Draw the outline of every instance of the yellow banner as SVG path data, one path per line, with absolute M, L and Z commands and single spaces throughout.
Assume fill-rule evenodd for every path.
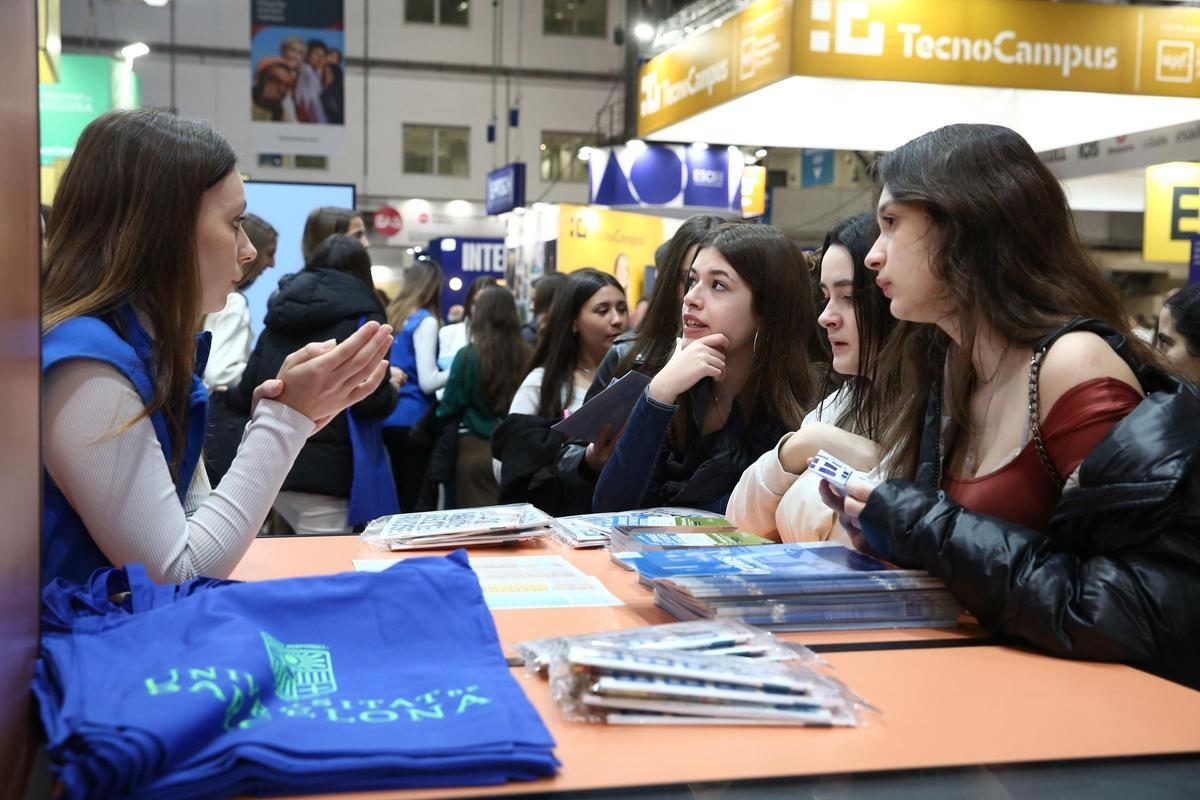
M 600 207 L 563 204 L 560 208 L 557 253 L 557 271 L 566 273 L 589 267 L 614 275 L 626 290 L 627 300 L 631 308 L 642 296 L 645 268 L 654 266 L 654 252 L 665 239 L 662 217 L 606 210 Z
M 718 27 L 690 39 L 650 60 L 639 72 L 639 135 L 648 133 L 786 77 L 790 74 L 791 0 L 757 0 Z
M 741 185 L 742 216 L 747 218 L 761 216 L 765 213 L 766 182 L 766 167 L 756 165 L 749 165 L 744 168 Z
M 1143 258 L 1148 261 L 1187 263 L 1190 259 L 1192 236 L 1200 235 L 1200 163 L 1172 162 L 1146 168 L 1146 204 L 1144 216 Z
M 1198 96 L 1194 54 L 1200 39 L 1200 10 L 1002 0 L 939 0 L 935 3 L 918 0 L 804 0 L 796 6 L 792 71 L 801 75 L 1110 93 Z
M 638 135 L 644 135 L 793 74 L 813 76 L 1105 93 L 1200 97 L 1200 9 L 1002 0 L 794 0 L 759 0 L 720 26 L 655 57 L 640 70 Z

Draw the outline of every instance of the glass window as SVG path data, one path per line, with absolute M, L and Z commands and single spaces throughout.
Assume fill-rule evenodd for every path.
M 405 22 L 460 26 L 466 27 L 469 21 L 470 0 L 405 0 Z
M 404 124 L 403 129 L 403 172 L 408 173 L 469 177 L 469 127 L 446 127 Z
M 439 0 L 439 25 L 452 25 L 466 27 L 469 23 L 469 13 L 470 5 L 469 0 Z
M 581 183 L 588 181 L 588 162 L 579 158 L 579 152 L 582 147 L 599 145 L 598 136 L 591 133 L 580 133 L 543 131 L 540 147 L 540 176 L 542 181 L 546 183 L 554 182 Z
M 603 38 L 607 35 L 606 13 L 607 0 L 543 0 L 543 30 L 544 34 Z
M 434 24 L 436 22 L 435 17 L 435 0 L 405 0 L 405 21 L 409 22 Z
M 258 154 L 258 166 L 263 167 L 291 168 L 304 169 L 328 169 L 327 158 L 321 155 Z
M 449 127 L 436 129 L 437 151 L 437 174 L 464 177 L 469 177 L 469 127 Z

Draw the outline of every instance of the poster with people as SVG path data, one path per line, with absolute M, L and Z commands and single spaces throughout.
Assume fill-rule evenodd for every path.
M 345 108 L 344 75 L 345 60 L 343 0 L 251 0 L 251 113 L 253 140 L 258 152 L 325 155 L 338 153 L 343 149 Z

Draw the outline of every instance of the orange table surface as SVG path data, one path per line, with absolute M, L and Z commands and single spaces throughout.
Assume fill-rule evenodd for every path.
M 883 712 L 858 729 L 750 727 L 611 726 L 566 721 L 551 700 L 548 682 L 515 669 L 514 674 L 554 737 L 562 767 L 556 778 L 491 787 L 358 793 L 355 798 L 456 797 L 599 790 L 647 786 L 1050 761 L 1200 753 L 1200 693 L 1127 666 L 1062 660 L 1011 647 L 992 645 L 908 649 L 912 642 L 955 644 L 982 634 L 977 628 L 949 631 L 915 630 L 788 634 L 806 641 L 890 642 L 896 649 L 825 653 L 834 675 Z M 597 575 L 627 606 L 610 608 L 499 610 L 494 615 L 501 640 L 506 644 L 537 636 L 588 632 L 670 621 L 631 574 L 610 563 L 607 551 L 571 551 L 549 541 L 512 548 L 473 550 L 471 556 L 561 554 L 587 574 Z M 257 539 L 232 577 L 247 580 L 339 572 L 351 568 L 350 559 L 398 556 L 369 550 L 352 536 Z
M 670 614 L 655 606 L 651 592 L 639 584 L 636 574 L 613 564 L 607 549 L 571 549 L 551 540 L 535 540 L 502 547 L 473 548 L 469 551 L 472 558 L 515 556 L 560 555 L 586 574 L 599 578 L 626 606 L 589 608 L 501 609 L 493 613 L 500 641 L 506 646 L 524 640 L 559 635 L 573 635 L 676 621 Z M 288 536 L 256 539 L 231 576 L 238 580 L 257 580 L 352 571 L 354 559 L 407 558 L 446 554 L 446 550 L 391 552 L 371 550 L 356 536 Z M 782 634 L 783 638 L 814 646 L 885 646 L 889 643 L 934 643 L 959 644 L 977 640 L 980 644 L 988 642 L 985 631 L 975 624 L 946 629 L 921 628 L 810 632 Z

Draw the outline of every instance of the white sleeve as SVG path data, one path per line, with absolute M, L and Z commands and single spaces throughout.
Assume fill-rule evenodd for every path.
M 252 333 L 247 303 L 239 292 L 231 292 L 225 308 L 220 312 L 208 315 L 205 320 L 205 330 L 212 332 L 212 347 L 204 375 L 205 385 L 210 389 L 237 384 L 246 366 L 252 347 Z
M 439 371 L 437 367 L 438 329 L 437 319 L 429 317 L 419 323 L 413 333 L 413 341 L 417 367 L 419 385 L 423 393 L 431 394 L 444 386 L 450 370 Z
M 301 413 L 279 402 L 264 400 L 258 404 L 232 465 L 218 487 L 197 504 L 190 517 L 181 503 L 150 419 L 142 418 L 123 431 L 122 426 L 144 408 L 133 386 L 113 366 L 90 360 L 72 360 L 48 371 L 43 387 L 43 456 L 46 470 L 82 520 L 99 549 L 116 566 L 140 561 L 154 580 L 176 583 L 201 574 L 224 579 L 230 574 L 258 532 L 298 452 L 314 428 L 314 423 Z M 208 482 L 196 480 L 189 491 L 189 507 L 200 498 L 193 495 Z
M 799 476 L 788 472 L 783 468 L 779 456 L 780 449 L 793 434 L 789 433 L 782 438 L 776 447 L 762 454 L 759 459 L 744 471 L 728 502 L 725 514 L 737 528 L 762 536 L 776 537 L 778 532 L 776 513 L 782 499 Z
M 515 393 L 509 408 L 509 414 L 520 414 L 535 415 L 538 409 L 541 383 L 544 370 L 539 367 L 531 371 L 522 382 Z

